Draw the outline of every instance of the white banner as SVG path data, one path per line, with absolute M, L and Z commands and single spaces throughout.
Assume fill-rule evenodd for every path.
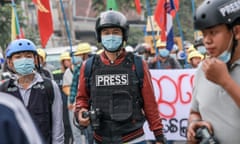
M 150 70 L 152 76 L 152 80 L 154 88 L 156 100 L 157 101 L 164 128 L 164 133 L 168 140 L 186 140 L 187 121 L 188 119 L 190 109 L 190 105 L 192 97 L 192 93 L 193 81 L 195 69 L 180 69 L 178 70 Z M 154 136 L 152 132 L 148 129 L 147 121 L 144 126 L 144 130 L 146 135 L 146 140 L 153 140 Z

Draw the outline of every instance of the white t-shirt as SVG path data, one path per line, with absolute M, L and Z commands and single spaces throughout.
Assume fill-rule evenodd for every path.
M 71 86 L 72 82 L 73 76 L 72 72 L 70 68 L 69 68 L 64 72 L 63 79 L 63 86 Z

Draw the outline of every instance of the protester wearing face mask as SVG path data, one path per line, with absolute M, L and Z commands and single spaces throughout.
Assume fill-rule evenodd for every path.
M 134 53 L 141 57 L 141 58 L 147 62 L 153 58 L 153 55 L 151 53 L 151 46 L 149 44 L 145 43 L 140 43 L 142 44 L 138 44 L 135 49 L 135 52 Z
M 159 115 L 158 106 L 155 100 L 154 92 L 150 74 L 147 63 L 138 56 L 128 53 L 124 49 L 124 44 L 128 39 L 129 25 L 125 16 L 121 12 L 110 10 L 102 13 L 97 19 L 95 29 L 97 39 L 104 49 L 104 51 L 99 55 L 92 56 L 82 66 L 80 71 L 78 92 L 76 99 L 76 117 L 78 120 L 80 125 L 84 127 L 91 125 L 94 131 L 94 139 L 96 144 L 120 144 L 124 143 L 145 144 L 143 126 L 146 117 L 150 127 L 154 134 L 156 139 L 156 144 L 164 144 L 166 143 L 163 132 L 163 126 Z M 141 70 L 143 77 L 138 77 L 137 70 Z M 91 115 L 89 119 L 89 117 L 85 115 L 89 110 Z M 94 117 L 92 117 L 93 112 L 96 112 Z M 96 122 L 100 122 L 97 125 Z
M 63 79 L 63 75 L 66 70 L 70 67 L 72 66 L 70 52 L 66 51 L 64 52 L 60 55 L 60 56 L 59 60 L 61 65 L 61 68 L 59 69 L 57 69 L 52 72 L 54 79 L 57 83 L 58 84 L 60 89 L 62 90 Z
M 212 141 L 209 143 L 234 144 L 239 144 L 240 140 L 239 134 L 240 130 L 239 120 L 240 118 L 240 76 L 239 78 L 240 69 L 240 9 L 238 0 L 204 0 L 197 9 L 194 18 L 194 23 L 195 29 L 203 31 L 203 42 L 210 57 L 205 58 L 205 59 L 197 70 L 194 78 L 191 110 L 189 117 L 189 124 L 187 134 L 188 141 L 192 143 L 200 143 L 196 138 L 196 133 L 199 128 L 206 127 L 209 132 L 211 137 L 215 137 L 216 142 Z
M 159 48 L 159 52 L 158 56 L 155 57 L 149 64 L 149 68 L 152 69 L 178 69 L 182 68 L 180 64 L 177 60 L 170 56 L 170 51 L 165 48 L 161 48 L 160 50 Z
M 60 55 L 59 60 L 61 65 L 60 69 L 57 69 L 52 72 L 54 79 L 58 85 L 61 91 L 61 94 L 63 102 L 63 117 L 65 133 L 64 132 L 65 142 L 67 143 L 71 142 L 73 138 L 71 128 L 70 121 L 68 115 L 68 103 L 65 88 L 63 86 L 63 76 L 66 70 L 72 65 L 70 53 L 69 51 L 65 51 Z
M 69 118 L 71 126 L 71 128 L 73 136 L 74 143 L 79 144 L 91 144 L 93 143 L 93 139 L 92 132 L 90 128 L 82 130 L 78 129 L 73 123 L 74 113 L 73 115 L 75 108 L 75 98 L 77 94 L 78 82 L 80 71 L 81 65 L 82 67 L 82 62 L 86 60 L 89 56 L 92 50 L 91 51 L 91 46 L 90 44 L 86 42 L 81 42 L 83 43 L 78 44 L 76 51 L 74 52 L 74 56 L 72 59 L 72 67 L 67 69 L 64 74 L 63 77 L 63 90 L 68 98 L 68 104 Z M 85 139 L 84 141 L 82 135 L 83 135 Z
M 198 38 L 196 41 L 195 39 L 194 46 L 198 52 L 199 52 L 205 57 L 203 58 L 207 57 L 208 54 L 206 48 L 203 43 L 203 37 Z
M 7 62 L 8 69 L 13 73 L 14 77 L 7 80 L 2 83 L 0 87 L 0 91 L 8 93 L 19 99 L 25 106 L 29 112 L 31 116 L 39 131 L 43 137 L 47 144 L 64 144 L 64 133 L 62 111 L 62 101 L 60 91 L 57 85 L 53 80 L 47 79 L 41 76 L 35 69 L 35 65 L 38 65 L 37 60 L 37 53 L 36 48 L 33 42 L 27 39 L 19 39 L 11 42 L 7 48 L 6 52 Z
M 188 63 L 193 67 L 191 68 L 197 68 L 203 59 L 204 57 L 201 53 L 196 50 L 194 51 L 193 51 L 188 54 L 188 58 L 187 59 Z

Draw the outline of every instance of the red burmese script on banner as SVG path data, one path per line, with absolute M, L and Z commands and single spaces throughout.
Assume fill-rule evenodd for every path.
M 155 89 L 155 93 L 156 101 L 157 101 L 160 108 L 160 113 L 161 117 L 168 118 L 173 118 L 177 116 L 177 107 L 180 106 L 180 107 L 191 104 L 190 103 L 192 98 L 192 90 L 194 77 L 194 73 L 192 71 L 184 70 L 173 70 L 175 71 L 167 70 L 163 70 L 159 71 L 151 71 L 153 84 Z

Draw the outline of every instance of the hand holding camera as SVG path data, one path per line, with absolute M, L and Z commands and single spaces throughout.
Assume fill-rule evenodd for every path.
M 195 138 L 200 141 L 199 144 L 219 144 L 215 137 L 214 138 L 213 134 L 211 134 L 206 126 L 205 126 L 198 128 L 196 131 L 196 133 Z
M 90 120 L 91 125 L 94 130 L 95 130 L 99 129 L 100 123 L 100 119 L 101 113 L 99 108 L 95 108 L 97 109 L 93 109 L 89 111 L 85 111 L 82 113 L 82 117 L 85 118 L 89 118 Z
M 196 133 L 199 128 L 203 127 L 207 127 L 210 134 L 212 134 L 213 133 L 211 124 L 209 122 L 201 120 L 193 120 L 189 123 L 187 133 L 187 137 L 188 141 L 195 142 L 200 140 L 196 138 Z

